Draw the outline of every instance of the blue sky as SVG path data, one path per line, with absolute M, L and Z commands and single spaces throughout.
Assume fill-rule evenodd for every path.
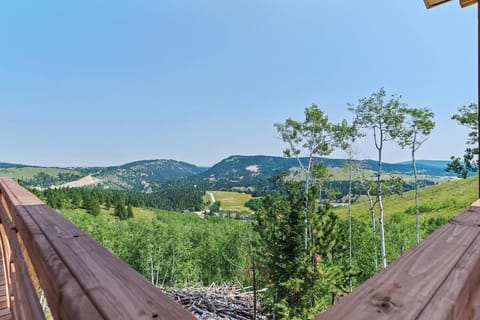
M 63 1 L 7 1 L 0 3 L 0 161 L 62 166 L 120 164 L 141 159 L 172 158 L 200 165 L 211 165 L 232 154 L 258 154 L 281 155 L 284 147 L 272 125 L 289 117 L 302 119 L 304 107 L 316 102 L 334 121 L 353 118 L 346 106 L 384 86 L 388 93 L 397 93 L 412 107 L 430 107 L 436 114 L 437 127 L 417 156 L 424 159 L 445 159 L 464 150 L 465 131 L 449 119 L 458 107 L 477 100 L 477 63 L 476 6 L 460 9 L 457 0 L 427 11 L 422 0 L 400 1 L 369 0 L 363 1 L 258 0 L 227 1 L 223 0 Z M 409 160 L 409 153 L 387 144 L 384 158 L 391 162 Z M 375 158 L 370 136 L 359 143 L 360 158 Z M 340 151 L 332 156 L 342 156 Z

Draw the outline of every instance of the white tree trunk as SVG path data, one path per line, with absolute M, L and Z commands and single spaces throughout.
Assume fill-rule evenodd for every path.
M 375 272 L 378 271 L 378 259 L 377 255 L 376 238 L 376 229 L 375 216 L 373 199 L 369 191 L 367 191 L 367 195 L 369 200 L 369 208 L 371 217 L 372 225 L 372 242 L 374 261 L 374 268 Z
M 353 250 L 352 245 L 352 210 L 351 206 L 352 192 L 352 160 L 350 157 L 349 162 L 349 182 L 348 203 L 348 213 L 349 235 L 349 261 L 350 271 L 352 267 Z M 352 291 L 353 286 L 352 282 L 352 278 L 350 275 L 349 280 L 349 289 L 351 293 Z
M 419 191 L 418 178 L 416 165 L 415 154 L 415 147 L 416 135 L 415 135 L 413 140 L 414 142 L 412 146 L 412 164 L 414 176 L 415 186 L 415 202 L 416 222 L 416 243 L 418 244 L 420 241 L 420 235 L 419 216 L 420 212 L 419 211 Z
M 378 165 L 377 178 L 378 192 L 377 197 L 379 208 L 379 220 L 380 234 L 381 248 L 381 252 L 382 268 L 386 268 L 387 264 L 386 255 L 385 240 L 384 217 L 384 212 L 382 198 L 382 182 L 381 178 L 382 166 L 382 160 L 383 138 L 383 132 L 380 132 L 380 142 L 377 148 L 378 150 Z

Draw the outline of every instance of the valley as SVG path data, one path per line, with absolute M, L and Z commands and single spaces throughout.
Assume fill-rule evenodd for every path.
M 221 210 L 225 211 L 229 211 L 243 213 L 254 213 L 251 209 L 245 206 L 245 203 L 253 198 L 250 194 L 228 191 L 206 191 L 206 194 L 203 199 L 205 203 L 209 205 L 213 203 L 212 199 L 221 203 Z

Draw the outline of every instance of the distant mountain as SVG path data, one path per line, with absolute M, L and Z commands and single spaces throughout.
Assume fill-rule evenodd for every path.
M 289 170 L 292 175 L 298 174 L 298 164 L 297 159 L 263 155 L 249 156 L 233 155 L 208 168 L 196 166 L 192 164 L 175 160 L 143 160 L 125 164 L 120 166 L 81 168 L 45 168 L 0 162 L 0 175 L 7 175 L 26 180 L 30 186 L 45 187 L 73 182 L 73 185 L 88 186 L 84 181 L 94 181 L 98 187 L 149 192 L 167 188 L 186 187 L 198 186 L 206 189 L 256 191 L 261 192 L 270 190 L 272 177 L 277 174 Z M 418 160 L 417 167 L 420 175 L 428 177 L 434 177 L 455 176 L 444 171 L 448 161 L 426 160 Z M 337 159 L 325 158 L 315 160 L 323 163 L 330 168 L 331 178 L 338 181 L 346 179 L 342 169 L 346 159 Z M 381 163 L 384 173 L 393 173 L 407 175 L 412 175 L 411 162 L 402 162 L 400 163 Z M 373 171 L 377 170 L 378 162 L 373 160 L 359 161 L 361 167 L 366 170 Z M 307 159 L 302 157 L 301 162 L 306 165 Z M 89 179 L 78 180 L 85 177 Z
M 200 175 L 211 180 L 216 180 L 225 179 L 233 181 L 239 181 L 253 179 L 260 177 L 270 177 L 279 172 L 299 165 L 296 159 L 270 156 L 264 156 L 260 155 L 256 156 L 246 156 L 234 155 L 223 160 L 216 164 Z
M 442 172 L 446 172 L 444 171 L 447 167 L 447 165 L 452 161 L 446 160 L 418 160 L 416 161 L 417 167 L 424 168 L 429 168 L 433 169 L 434 168 L 442 170 Z M 408 162 L 401 162 L 397 164 L 401 164 L 411 166 L 411 161 L 406 161 Z
M 25 167 L 26 165 L 17 164 L 2 162 L 0 162 L 0 168 L 4 168 L 21 167 Z
M 180 178 L 184 178 L 204 172 L 206 168 L 198 167 L 192 164 L 175 160 L 168 160 L 163 159 L 159 160 L 148 160 L 138 161 L 119 166 L 106 167 L 101 169 L 92 176 L 102 180 L 101 186 L 108 188 L 132 190 L 150 192 L 158 189 L 158 185 L 165 181 Z
M 280 172 L 289 171 L 294 174 L 299 165 L 297 160 L 293 158 L 289 158 L 259 155 L 255 156 L 245 156 L 235 155 L 227 158 L 221 161 L 202 173 L 186 178 L 193 184 L 201 185 L 208 189 L 223 189 L 259 191 L 264 190 L 268 190 L 271 178 Z M 445 172 L 447 161 L 424 160 L 417 163 L 417 167 L 419 175 L 429 177 L 437 177 L 453 176 L 451 173 Z M 382 171 L 387 174 L 393 174 L 412 175 L 412 167 L 410 162 L 403 162 L 401 163 L 382 163 Z M 327 158 L 321 159 L 317 158 L 316 163 L 321 162 L 327 166 L 332 174 L 342 172 L 337 168 L 342 168 L 345 163 L 346 159 L 339 159 Z M 378 166 L 378 161 L 372 160 L 357 161 L 363 170 L 376 171 Z M 309 162 L 307 158 L 300 159 L 305 166 Z M 337 177 L 333 177 L 333 179 L 342 179 Z
M 445 171 L 447 164 L 451 161 L 437 160 L 417 160 L 416 163 L 417 170 L 419 175 L 422 175 L 435 177 L 452 176 L 456 175 Z M 411 162 L 407 161 L 408 162 L 392 163 L 382 163 L 382 170 L 388 173 L 413 174 Z M 378 161 L 371 160 L 361 161 L 366 169 L 376 170 L 378 166 Z
M 200 176 L 213 180 L 218 180 L 225 179 L 233 181 L 239 181 L 261 177 L 270 177 L 281 171 L 287 170 L 293 167 L 298 167 L 298 161 L 293 158 L 287 158 L 271 156 L 240 156 L 236 155 L 227 158 L 216 164 L 201 174 Z M 426 160 L 421 160 L 417 162 L 417 169 L 421 175 L 436 176 L 447 176 L 452 175 L 444 171 L 448 161 Z M 382 163 L 382 170 L 387 173 L 412 174 L 412 167 L 410 162 L 403 162 L 401 163 Z M 327 167 L 340 168 L 344 166 L 346 159 L 323 158 L 325 159 L 316 158 L 315 162 L 325 164 Z M 356 160 L 363 169 L 375 171 L 378 166 L 378 161 L 372 160 Z M 301 158 L 302 163 L 306 165 L 308 160 L 307 158 Z

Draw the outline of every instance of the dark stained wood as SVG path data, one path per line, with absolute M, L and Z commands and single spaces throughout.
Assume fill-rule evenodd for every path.
M 0 239 L 0 320 L 12 319 L 12 315 L 10 309 L 10 295 L 9 297 L 10 292 L 8 289 L 8 283 L 6 275 L 5 254 L 6 251 L 5 248 L 6 235 L 4 234 Z M 0 233 L 4 232 L 3 225 L 0 224 Z
M 380 272 L 350 293 L 329 309 L 315 318 L 332 320 L 341 319 L 357 320 L 364 319 L 396 319 L 400 320 L 419 319 L 427 320 L 434 319 L 439 320 L 462 319 L 480 319 L 480 218 L 480 206 L 471 206 L 449 223 L 438 230 Z
M 10 300 L 11 292 L 9 288 L 11 284 L 11 280 L 9 276 L 10 274 L 10 263 L 6 263 L 6 257 L 11 257 L 11 252 L 8 241 L 8 237 L 7 237 L 4 224 L 0 223 L 0 236 L 1 252 L 0 252 L 2 263 L 2 268 L 1 268 L 3 275 L 0 279 L 2 285 L 4 284 L 6 288 L 7 297 L 6 301 L 9 312 L 10 310 L 11 304 Z M 0 221 L 1 222 L 1 216 Z
M 3 192 L 1 194 L 0 219 L 7 227 L 2 230 L 7 235 L 11 251 L 9 272 L 11 289 L 12 294 L 15 298 L 15 303 L 13 304 L 13 308 L 15 316 L 20 319 L 45 319 L 41 306 L 38 300 L 37 291 L 33 284 L 31 275 L 28 270 L 16 231 L 11 220 L 11 214 L 8 213 L 5 204 L 6 201 Z
M 21 237 L 39 278 L 41 286 L 44 291 L 53 315 L 57 319 L 195 319 L 192 315 L 131 268 L 52 209 L 44 204 L 33 195 L 8 178 L 0 178 L 0 190 L 5 199 L 17 231 Z

